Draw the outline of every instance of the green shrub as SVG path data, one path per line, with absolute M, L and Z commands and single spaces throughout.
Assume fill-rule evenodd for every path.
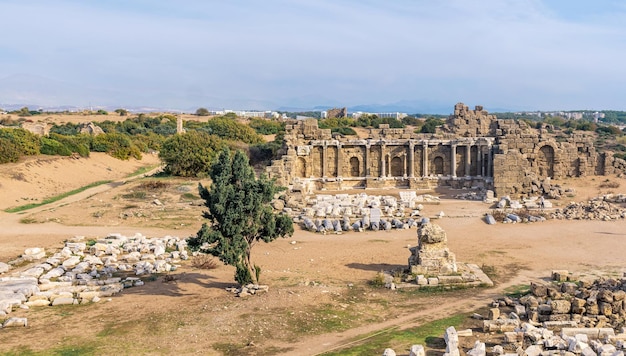
M 70 156 L 72 153 L 72 151 L 60 142 L 46 137 L 41 137 L 41 148 L 40 150 L 41 154 L 49 155 L 53 155 Z
M 170 137 L 163 142 L 159 155 L 162 161 L 166 164 L 165 171 L 173 175 L 188 177 L 206 176 L 208 174 L 212 161 L 216 154 L 216 152 L 225 146 L 225 142 L 216 136 L 204 132 L 196 131 L 188 131 L 186 133 Z
M 76 153 L 83 157 L 88 157 L 90 153 L 90 147 L 93 137 L 89 135 L 85 134 L 81 134 L 73 136 L 62 135 L 54 133 L 49 134 L 50 139 L 57 141 L 61 143 L 70 150 L 71 153 Z
M 216 117 L 210 120 L 202 128 L 210 134 L 215 135 L 225 140 L 240 141 L 249 144 L 254 144 L 263 142 L 262 137 L 257 134 L 251 127 L 240 123 L 228 117 L 225 116 L 221 117 Z
M 19 148 L 13 141 L 9 139 L 4 137 L 0 137 L 0 164 L 4 163 L 15 162 L 19 160 L 20 156 L 20 152 Z
M 17 146 L 21 155 L 36 155 L 40 153 L 40 140 L 38 136 L 27 130 L 20 128 L 4 128 L 0 130 L 0 137 L 9 139 Z
M 132 157 L 137 159 L 141 159 L 141 152 L 132 142 L 129 136 L 121 133 L 106 133 L 94 137 L 91 149 L 97 152 L 105 152 L 114 157 L 122 160 L 126 160 Z
M 339 127 L 337 128 L 333 128 L 330 132 L 337 133 L 344 135 L 356 135 L 356 131 L 350 127 Z
M 282 123 L 275 121 L 257 118 L 251 118 L 249 126 L 253 129 L 259 134 L 265 135 L 276 134 L 280 131 L 284 131 L 285 127 L 284 123 Z
M 78 135 L 79 133 L 79 125 L 77 124 L 70 123 L 66 123 L 61 125 L 55 124 L 50 128 L 50 134 L 54 133 L 62 135 Z

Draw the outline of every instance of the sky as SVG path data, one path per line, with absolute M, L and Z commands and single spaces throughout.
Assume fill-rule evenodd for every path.
M 195 108 L 265 110 L 327 106 L 385 105 L 420 112 L 451 110 L 456 102 L 483 106 L 490 111 L 517 110 L 626 110 L 626 2 L 619 0 L 364 0 L 224 1 L 202 0 L 97 0 L 0 0 L 2 19 L 0 38 L 0 104 L 18 104 L 133 107 L 140 106 L 189 111 Z

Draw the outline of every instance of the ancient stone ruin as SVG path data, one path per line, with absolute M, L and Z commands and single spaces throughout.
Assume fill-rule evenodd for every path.
M 295 121 L 287 124 L 284 145 L 285 155 L 267 168 L 269 176 L 277 179 L 278 183 L 297 191 L 306 188 L 336 190 L 358 188 L 382 188 L 389 187 L 419 189 L 430 189 L 440 186 L 493 189 L 497 196 L 510 195 L 514 197 L 536 193 L 537 188 L 548 178 L 578 177 L 592 175 L 606 175 L 626 170 L 626 161 L 612 157 L 610 152 L 598 152 L 594 146 L 592 134 L 579 132 L 567 134 L 545 125 L 538 129 L 532 128 L 522 121 L 498 119 L 479 106 L 472 110 L 462 103 L 458 103 L 444 125 L 433 134 L 414 133 L 411 128 L 393 129 L 385 125 L 370 129 L 365 137 L 345 136 L 318 127 L 318 121 L 314 119 Z
M 87 134 L 92 136 L 96 136 L 104 133 L 103 129 L 92 122 L 84 122 L 79 125 L 78 129 L 81 134 Z
M 575 274 L 562 270 L 552 271 L 552 283 L 530 283 L 530 293 L 520 297 L 502 297 L 492 302 L 486 315 L 474 314 L 473 318 L 482 321 L 482 327 L 477 329 L 457 330 L 453 327 L 446 328 L 443 336 L 446 346 L 445 355 L 458 355 L 465 354 L 473 356 L 497 355 L 520 355 L 535 356 L 544 355 L 623 356 L 626 346 L 626 278 L 615 278 L 579 279 Z M 409 354 L 425 356 L 423 345 L 413 345 Z M 490 347 L 480 340 L 483 336 L 488 336 Z M 463 342 L 463 337 L 471 337 L 474 342 Z M 384 354 L 391 355 L 396 353 L 391 349 L 387 349 Z
M 408 260 L 408 270 L 400 282 L 393 277 L 395 271 L 385 271 L 384 280 L 386 287 L 391 289 L 402 288 L 441 287 L 470 286 L 493 286 L 493 281 L 476 265 L 457 262 L 454 254 L 447 247 L 447 236 L 444 230 L 438 225 L 431 223 L 428 218 L 422 218 L 417 231 L 418 245 L 409 248 L 411 255 Z
M 438 225 L 431 223 L 424 219 L 420 227 L 417 231 L 418 241 L 418 246 L 410 248 L 411 254 L 409 262 L 411 273 L 427 275 L 440 275 L 453 274 L 458 271 L 455 256 L 447 247 L 447 236 L 444 230 Z
M 60 251 L 48 256 L 45 250 L 40 248 L 29 248 L 19 259 L 7 263 L 0 263 L 0 320 L 4 320 L 14 309 L 21 308 L 39 307 L 97 302 L 120 292 L 125 288 L 143 285 L 143 278 L 155 273 L 165 273 L 176 270 L 182 260 L 188 260 L 186 240 L 175 237 L 149 238 L 139 234 L 129 237 L 118 234 L 111 234 L 104 238 L 88 243 L 80 236 L 68 241 Z M 16 326 L 28 326 L 25 318 L 7 318 L 1 327 Z M 11 267 L 29 262 L 36 263 L 23 270 L 10 271 Z

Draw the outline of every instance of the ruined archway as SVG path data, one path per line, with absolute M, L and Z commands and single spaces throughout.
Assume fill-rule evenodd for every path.
M 304 158 L 300 157 L 299 156 L 296 162 L 296 172 L 297 176 L 301 178 L 305 178 L 306 176 L 306 161 Z
M 540 148 L 537 160 L 537 165 L 540 177 L 545 177 L 554 178 L 555 151 L 553 147 L 549 145 L 545 145 Z
M 443 175 L 444 173 L 444 160 L 442 157 L 438 156 L 439 157 L 435 157 L 433 161 L 434 174 L 439 175 Z
M 358 158 L 356 157 L 351 157 L 349 161 L 350 167 L 350 176 L 353 177 L 359 177 L 360 175 L 360 163 Z
M 392 157 L 390 164 L 390 168 L 391 176 L 396 177 L 400 177 L 404 175 L 404 166 L 402 158 L 398 157 L 394 157 L 393 159 Z

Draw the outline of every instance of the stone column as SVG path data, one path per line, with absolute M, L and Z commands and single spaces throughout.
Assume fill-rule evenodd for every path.
M 322 177 L 325 178 L 327 177 L 327 143 L 328 142 L 324 141 L 322 153 Z
M 471 162 L 471 145 L 469 144 L 466 145 L 465 162 L 465 176 L 470 176 Z
M 337 162 L 337 177 L 340 178 L 342 177 L 343 156 L 342 151 L 342 147 L 341 143 L 337 143 L 337 158 L 336 156 Z
M 491 145 L 488 145 L 488 152 L 487 171 L 487 176 L 490 177 L 492 176 L 492 160 L 493 162 L 492 153 L 492 149 Z
M 485 175 L 483 162 L 482 161 L 483 155 L 482 151 L 482 147 L 479 143 L 477 146 L 477 175 L 482 177 L 483 176 Z
M 369 177 L 370 173 L 370 144 L 368 143 L 366 144 L 365 145 L 365 154 L 364 169 L 365 177 Z
M 451 175 L 454 179 L 456 176 L 456 144 L 451 144 Z
M 387 176 L 386 171 L 386 161 L 385 150 L 386 146 L 383 142 L 380 147 L 381 147 L 381 177 L 385 177 Z
M 414 165 L 414 142 L 410 141 L 409 142 L 409 177 L 412 178 L 414 177 L 415 166 Z
M 408 157 L 406 153 L 406 152 L 402 154 L 403 162 L 403 170 L 404 172 L 403 177 L 405 177 L 405 179 L 408 175 Z
M 429 175 L 428 168 L 429 170 L 428 163 L 428 141 L 424 141 L 423 144 L 423 163 L 422 161 L 423 169 L 423 176 L 426 177 Z

